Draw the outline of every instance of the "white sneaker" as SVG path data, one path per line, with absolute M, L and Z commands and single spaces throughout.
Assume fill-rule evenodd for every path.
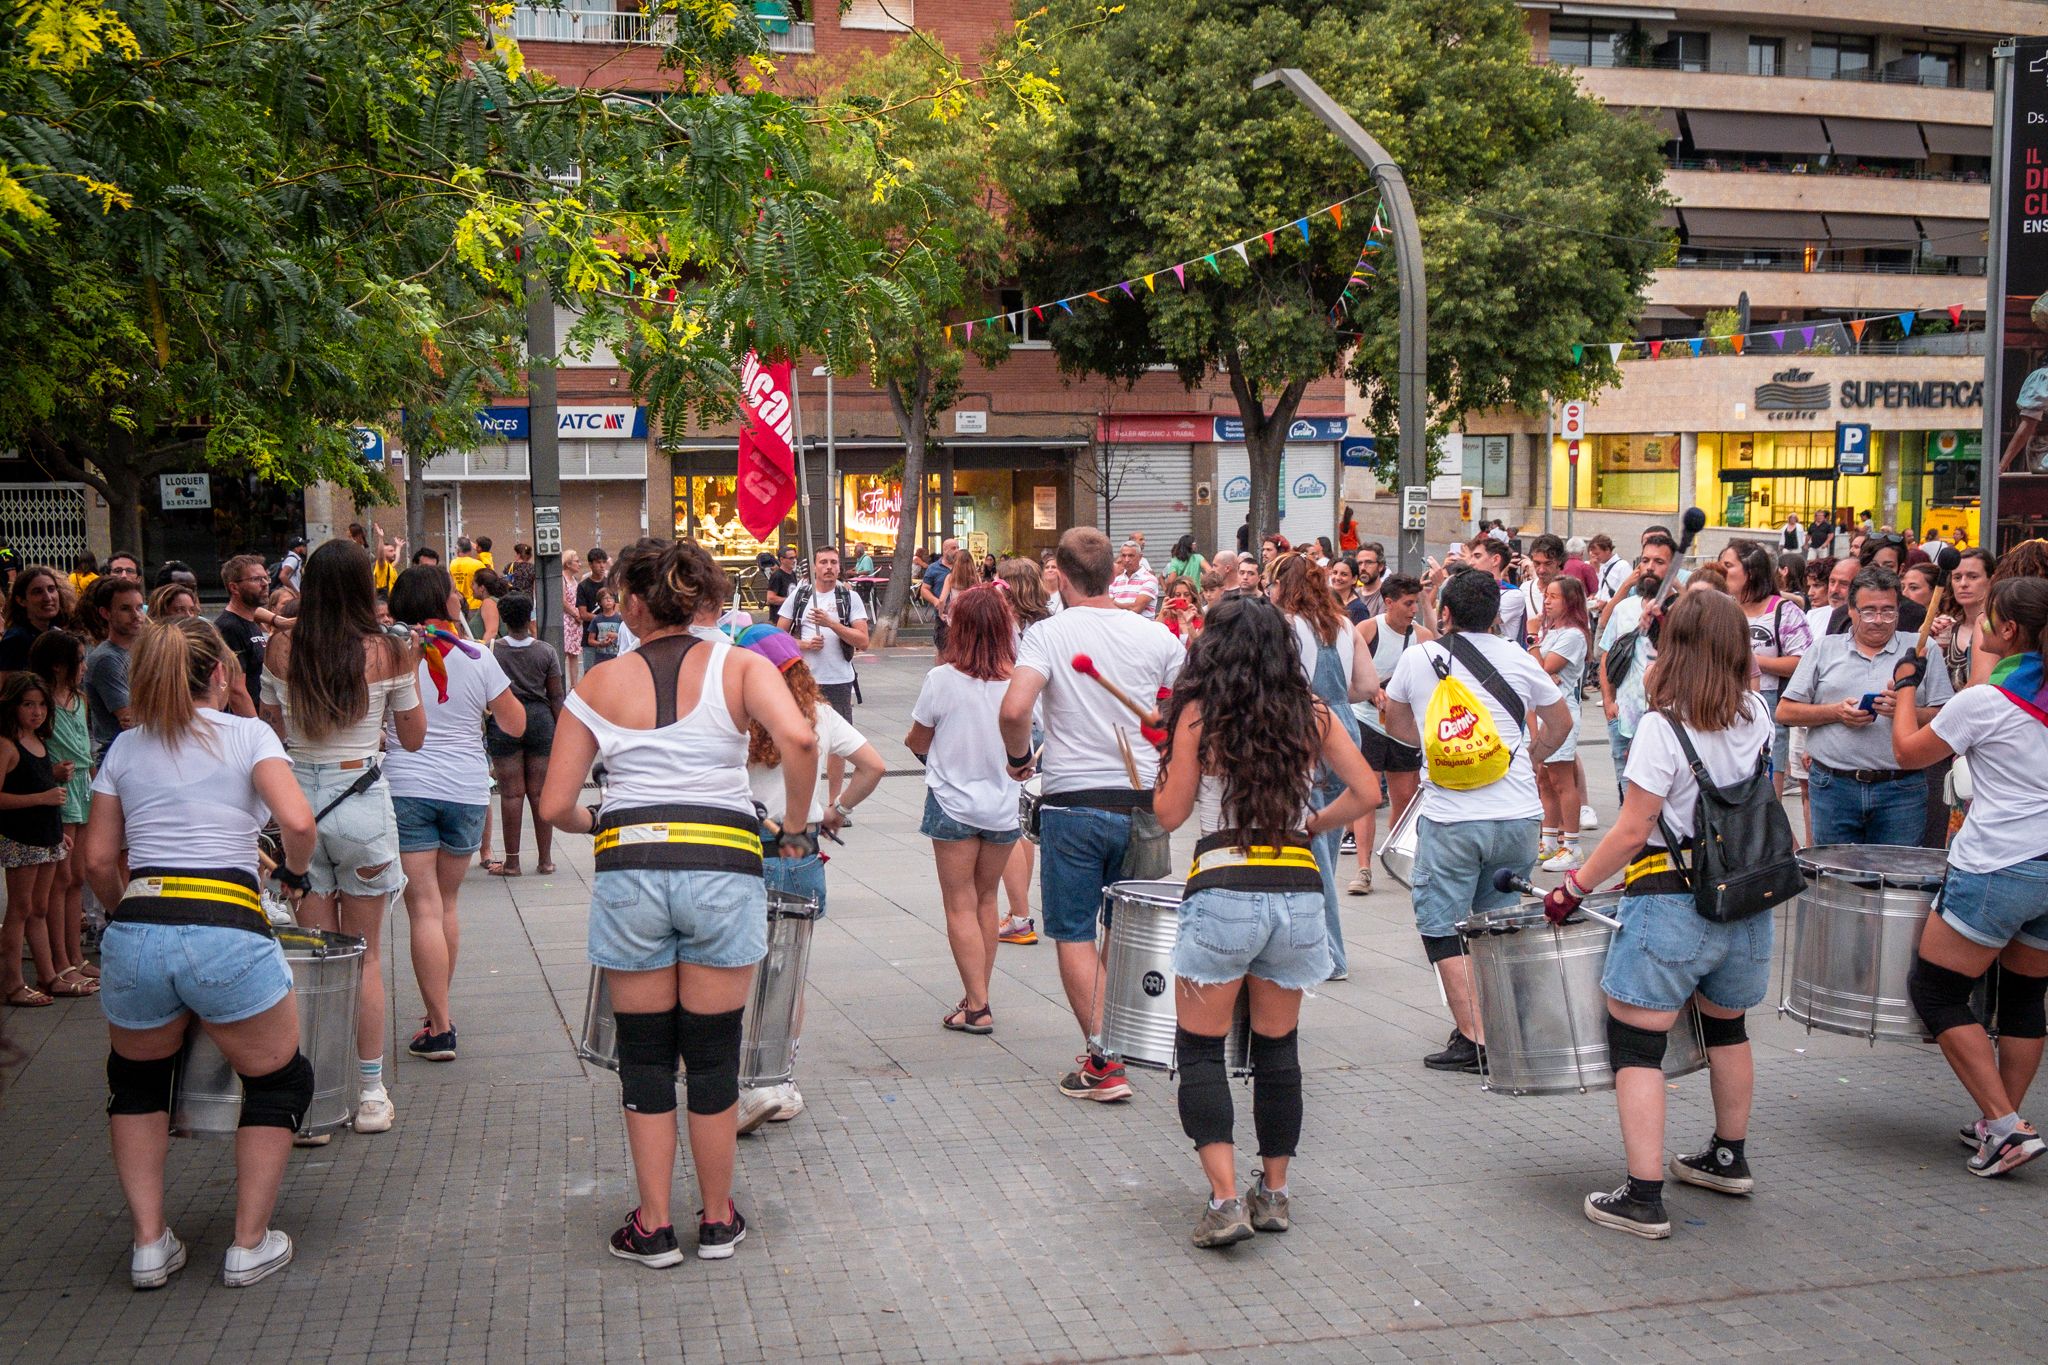
M 360 1134 L 381 1133 L 391 1129 L 395 1121 L 395 1107 L 384 1088 L 365 1093 L 360 1099 L 352 1123 L 354 1131 Z
M 1598 829 L 1600 824 L 1597 812 L 1589 805 L 1582 805 L 1580 811 L 1580 827 L 1582 831 Z
M 255 1248 L 246 1249 L 231 1245 L 225 1256 L 222 1275 L 223 1283 L 229 1287 L 244 1287 L 252 1285 L 284 1268 L 293 1259 L 294 1247 L 289 1235 L 270 1228 Z
M 1562 873 L 1578 870 L 1583 864 L 1582 856 L 1577 850 L 1565 848 L 1540 864 L 1540 870 L 1553 873 Z
M 780 1108 L 769 1119 L 773 1122 L 788 1122 L 803 1112 L 805 1105 L 802 1097 L 793 1082 L 785 1082 L 773 1088 L 773 1092 L 780 1103 Z
M 779 1087 L 750 1087 L 742 1091 L 738 1108 L 738 1134 L 743 1135 L 751 1133 L 776 1116 L 781 1108 Z
M 132 1246 L 131 1255 L 131 1283 L 137 1291 L 162 1287 L 174 1273 L 183 1268 L 187 1260 L 187 1249 L 167 1226 L 161 1237 L 153 1244 Z

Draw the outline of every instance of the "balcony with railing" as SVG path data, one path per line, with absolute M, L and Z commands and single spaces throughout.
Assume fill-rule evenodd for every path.
M 559 7 L 537 4 L 516 4 L 512 20 L 512 35 L 521 42 L 530 41 L 595 44 L 667 46 L 676 36 L 676 23 L 673 15 L 650 15 L 639 10 L 598 3 L 566 3 Z
M 1909 58 L 1881 65 L 1844 69 L 1837 65 L 1794 65 L 1781 60 L 1717 62 L 1625 49 L 1613 50 L 1596 47 L 1590 50 L 1540 52 L 1534 55 L 1536 62 L 1578 68 L 1640 70 L 1812 80 L 1985 92 L 1989 89 L 1987 75 L 1964 69 L 1960 64 L 1930 59 Z

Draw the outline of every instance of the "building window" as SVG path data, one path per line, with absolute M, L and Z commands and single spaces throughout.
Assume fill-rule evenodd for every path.
M 1752 36 L 1748 40 L 1748 74 L 1759 76 L 1776 76 L 1783 72 L 1784 44 L 1783 39 Z
M 906 31 L 916 23 L 915 0 L 848 0 L 840 19 L 841 29 Z
M 1506 436 L 1469 436 L 1464 438 L 1462 457 L 1463 480 L 1480 486 L 1485 498 L 1504 498 L 1510 496 L 1510 438 Z
M 1658 49 L 1659 65 L 1685 72 L 1706 72 L 1709 66 L 1710 35 L 1706 32 L 1674 32 L 1669 33 Z
M 1599 434 L 1591 437 L 1593 472 L 1593 505 L 1602 509 L 1668 511 L 1679 507 L 1679 435 L 1669 433 Z
M 1550 60 L 1556 64 L 1598 67 L 1612 67 L 1621 64 L 1624 41 L 1630 30 L 1595 20 L 1560 18 L 1552 21 L 1549 39 Z
M 1961 85 L 1962 57 L 1960 46 L 1920 41 L 1908 41 L 1902 44 L 1903 58 L 1894 67 L 1909 80 L 1914 80 L 1923 85 L 1953 88 Z
M 1865 80 L 1870 79 L 1874 67 L 1875 47 L 1874 39 L 1868 35 L 1815 33 L 1812 40 L 1810 73 L 1814 78 Z
M 1021 289 L 1000 289 L 998 293 L 999 306 L 1014 322 L 1013 346 L 1031 349 L 1047 349 L 1050 345 L 1048 334 L 1049 320 L 1041 321 L 1028 306 Z

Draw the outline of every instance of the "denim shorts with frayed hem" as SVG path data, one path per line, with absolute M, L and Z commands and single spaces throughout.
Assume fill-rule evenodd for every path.
M 467 856 L 480 850 L 488 809 L 486 804 L 465 804 L 427 798 L 394 796 L 392 802 L 401 854 L 436 851 L 453 856 Z
M 1022 835 L 1021 827 L 1013 827 L 1006 830 L 988 830 L 954 820 L 943 811 L 936 799 L 936 794 L 928 788 L 919 833 L 939 843 L 978 839 L 990 844 L 1008 844 L 1016 842 Z
M 684 963 L 717 968 L 747 967 L 758 963 L 767 952 L 766 886 L 763 877 L 739 872 L 690 869 L 626 869 L 596 872 L 587 934 L 588 956 L 594 966 L 621 971 L 654 971 Z
M 1304 990 L 1327 980 L 1333 968 L 1321 891 L 1264 892 L 1215 888 L 1199 890 L 1185 899 L 1179 907 L 1179 928 L 1172 959 L 1174 974 L 1194 985 L 1226 984 L 1249 975 L 1288 989 Z
M 1619 1003 L 1657 1011 L 1679 1010 L 1695 993 L 1726 1010 L 1749 1010 L 1763 1001 L 1769 990 L 1774 917 L 1766 911 L 1733 923 L 1716 923 L 1699 916 L 1690 893 L 1622 897 L 1617 914 L 1622 926 L 1613 936 L 1602 976 L 1602 991 Z
M 268 936 L 233 927 L 122 922 L 109 923 L 102 939 L 100 1004 L 109 1023 L 122 1029 L 145 1030 L 162 1027 L 190 1012 L 207 1022 L 226 1024 L 252 1018 L 276 1006 L 293 991 L 293 977 L 280 945 Z
M 393 894 L 403 889 L 406 879 L 398 860 L 399 840 L 390 787 L 381 777 L 366 788 L 328 807 L 363 776 L 362 768 L 344 768 L 332 763 L 294 763 L 294 776 L 318 819 L 317 843 L 308 870 L 312 893 L 372 897 Z M 364 869 L 377 869 L 366 877 Z
M 1937 904 L 1942 917 L 1958 934 L 1983 947 L 2002 948 L 2011 941 L 2048 952 L 2048 861 L 2036 859 L 2015 864 L 1988 874 L 1971 873 L 1950 868 Z

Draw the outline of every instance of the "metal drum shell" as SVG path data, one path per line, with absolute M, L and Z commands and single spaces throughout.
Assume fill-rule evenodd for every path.
M 1130 1064 L 1166 1070 L 1177 1070 L 1176 978 L 1171 966 L 1185 884 L 1178 881 L 1132 881 L 1113 884 L 1104 891 L 1105 923 L 1101 943 L 1104 965 L 1101 1045 L 1107 1055 Z M 1225 1050 L 1226 1068 L 1233 1077 L 1251 1075 L 1249 991 L 1240 989 Z M 1126 921 L 1126 928 L 1119 935 L 1116 925 Z
M 357 1104 L 360 1074 L 356 1054 L 357 1009 L 366 945 L 360 937 L 296 927 L 279 927 L 277 937 L 292 972 L 300 1035 L 300 1049 L 313 1065 L 315 1092 L 299 1132 L 305 1136 L 327 1135 L 347 1125 Z M 241 1080 L 210 1037 L 195 1022 L 179 1055 L 170 1116 L 172 1134 L 191 1137 L 231 1137 L 238 1131 L 242 1098 Z
M 1612 1089 L 1614 1082 L 1607 1055 L 1607 999 L 1600 982 L 1614 930 L 1598 921 L 1582 918 L 1554 928 L 1543 917 L 1540 900 L 1526 899 L 1518 907 L 1476 914 L 1457 926 L 1472 960 L 1472 974 L 1487 1041 L 1483 1089 L 1513 1095 L 1547 1095 Z M 1707 1063 L 1696 1005 L 1689 1001 L 1669 1034 L 1663 1071 L 1673 1078 L 1701 1070 Z M 1612 916 L 1620 897 L 1611 893 L 1589 898 L 1587 906 Z
M 1934 904 L 1946 870 L 1945 854 L 1939 850 L 1879 845 L 1835 845 L 1805 849 L 1798 858 L 1809 886 L 1794 902 L 1781 958 L 1787 960 L 1779 1011 L 1809 1028 L 1874 1041 L 1925 1042 L 1930 1036 L 1910 1001 L 1907 982 L 1928 912 Z
M 741 1083 L 747 1087 L 771 1086 L 791 1080 L 793 1072 L 795 1016 L 807 977 L 808 952 L 819 911 L 810 899 L 782 891 L 768 892 L 768 952 L 757 966 L 744 1012 L 740 1070 Z M 577 1053 L 582 1059 L 609 1070 L 618 1070 L 616 1023 L 604 969 L 592 966 Z M 679 1059 L 676 1077 L 684 1075 Z
M 1042 798 L 1041 790 L 1042 776 L 1035 774 L 1019 786 L 1019 807 L 1020 825 L 1025 841 L 1035 845 L 1040 842 L 1040 814 Z
M 1413 868 L 1418 848 L 1421 808 L 1420 789 L 1394 821 L 1380 845 L 1376 855 L 1383 869 L 1404 887 L 1412 887 Z

